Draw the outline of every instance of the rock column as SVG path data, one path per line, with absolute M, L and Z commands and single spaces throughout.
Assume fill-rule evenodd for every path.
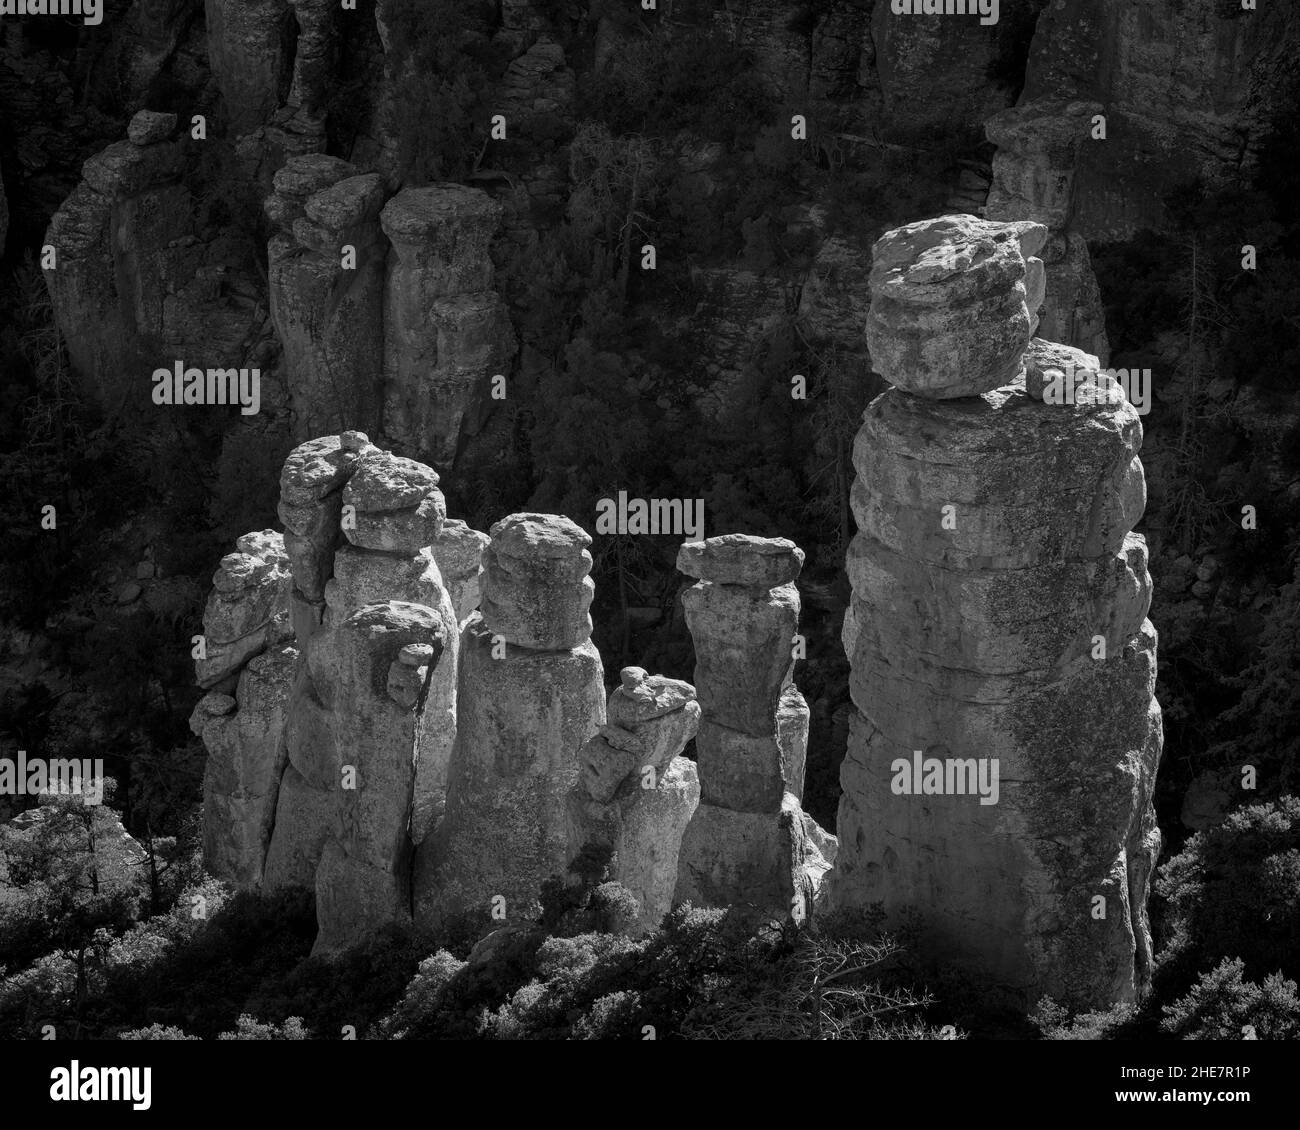
M 387 245 L 377 222 L 387 191 L 379 174 L 357 175 L 354 167 L 336 158 L 316 154 L 290 158 L 274 177 L 275 191 L 264 207 L 277 230 L 268 243 L 268 273 L 271 316 L 284 350 L 284 371 L 292 412 L 292 435 L 298 439 L 332 430 L 379 428 L 381 392 L 375 361 L 382 355 L 383 277 Z
M 985 219 L 999 221 L 1032 221 L 1048 227 L 1049 236 L 1039 255 L 1046 267 L 1046 288 L 1038 332 L 1044 339 L 1065 343 L 1097 356 L 1105 366 L 1109 355 L 1102 301 L 1084 237 L 1071 229 L 1076 163 L 1095 116 L 1104 108 L 1095 102 L 1043 99 L 1004 110 L 985 122 L 986 135 L 1000 150 L 993 156 L 993 181 L 984 211 Z
M 303 657 L 285 726 L 286 766 L 267 866 L 267 886 L 310 885 L 316 890 L 320 928 L 316 952 L 335 952 L 383 921 L 409 915 L 412 822 L 438 811 L 454 730 L 456 619 L 428 545 L 438 538 L 446 509 L 432 469 L 378 449 L 360 432 L 300 444 L 287 460 L 281 482 L 281 516 L 289 530 L 284 538 L 294 575 L 294 623 Z
M 620 684 L 607 698 L 606 723 L 579 751 L 580 780 L 569 795 L 569 849 L 571 858 L 589 844 L 611 847 L 610 878 L 619 882 L 637 898 L 640 910 L 635 929 L 643 933 L 655 930 L 673 904 L 682 834 L 700 802 L 699 778 L 694 762 L 678 755 L 697 731 L 701 712 L 692 685 L 629 666 L 620 673 Z
M 54 214 L 44 242 L 55 249 L 55 266 L 43 272 L 57 321 L 63 330 L 72 364 L 83 378 L 87 393 L 117 411 L 122 403 L 147 408 L 152 385 L 144 375 L 130 370 L 143 338 L 165 339 L 167 290 L 176 287 L 183 254 L 175 246 L 190 234 L 192 198 L 180 179 L 185 165 L 181 145 L 172 139 L 176 115 L 141 112 L 132 121 L 127 140 L 112 144 L 83 163 L 83 180 Z
M 203 789 L 203 851 L 206 870 L 241 887 L 259 887 L 272 831 L 285 758 L 281 737 L 289 694 L 299 654 L 292 645 L 288 611 L 290 573 L 281 535 L 269 530 L 244 535 L 236 542 L 236 551 L 222 559 L 204 615 L 202 650 L 195 664 L 198 683 L 209 692 L 197 703 L 189 724 L 208 750 Z
M 487 248 L 503 216 L 501 206 L 480 190 L 452 183 L 400 191 L 383 209 L 381 223 L 393 246 L 389 255 L 384 314 L 384 432 L 395 448 L 445 467 L 453 462 L 462 434 L 476 434 L 490 404 L 488 385 L 493 374 L 501 373 L 517 347 L 503 301 L 492 287 L 494 270 Z
M 287 80 L 291 63 L 286 47 L 289 32 L 290 0 L 205 0 L 207 39 L 211 68 L 224 102 L 226 120 L 232 135 L 246 134 L 263 125 L 279 105 L 281 91 Z
M 1160 843 L 1150 799 L 1161 748 L 1161 713 L 1154 699 L 1156 634 L 1146 617 L 1151 593 L 1144 540 L 1130 532 L 1145 504 L 1139 416 L 1089 354 L 1030 338 L 1027 280 L 1047 232 L 1038 224 L 991 224 L 967 216 L 948 216 L 890 231 L 875 245 L 868 341 L 877 371 L 895 386 L 870 403 L 854 451 L 857 479 L 851 500 L 859 529 L 847 556 L 853 599 L 843 627 L 854 702 L 838 823 L 841 850 L 827 888 L 831 907 L 866 907 L 878 901 L 893 921 L 904 911 L 919 913 L 921 950 L 931 960 L 964 966 L 1026 1008 L 1046 994 L 1075 1007 L 1102 1007 L 1135 999 L 1150 975 L 1147 886 Z M 1058 378 L 1071 381 L 1070 404 L 1045 391 Z
M 822 877 L 834 857 L 835 843 L 800 807 L 810 712 L 790 678 L 801 601 L 795 584 L 805 555 L 789 540 L 729 535 L 682 545 L 677 567 L 699 581 L 682 595 L 686 618 L 696 649 L 695 683 L 703 716 L 695 739 L 702 800 L 686 831 L 680 852 L 675 901 L 707 906 L 748 906 L 766 914 L 791 913 L 800 921 L 810 914 Z
M 579 778 L 578 751 L 606 720 L 601 658 L 590 640 L 592 595 L 590 537 L 566 517 L 527 513 L 511 515 L 493 526 L 483 560 L 481 611 L 470 616 L 461 634 L 457 737 L 451 765 L 445 820 L 421 846 L 416 861 L 416 912 L 419 922 L 436 925 L 461 912 L 485 914 L 496 908 L 509 921 L 529 920 L 536 911 L 539 886 L 551 875 L 563 872 L 568 862 L 567 797 Z

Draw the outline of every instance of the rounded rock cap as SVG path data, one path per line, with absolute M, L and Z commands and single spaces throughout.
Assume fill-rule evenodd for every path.
M 773 588 L 794 581 L 800 574 L 805 558 L 803 551 L 787 538 L 765 538 L 737 533 L 718 536 L 701 541 L 684 543 L 679 550 L 676 567 L 682 572 L 699 580 L 752 587 Z
M 512 557 L 535 557 L 561 559 L 581 556 L 592 541 L 591 536 L 568 517 L 561 515 L 526 512 L 510 515 L 494 524 L 489 531 L 490 540 L 489 548 L 492 552 Z

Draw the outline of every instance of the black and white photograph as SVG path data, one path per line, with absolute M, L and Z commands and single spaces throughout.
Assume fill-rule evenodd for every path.
M 1224 1126 L 1291 1094 L 1300 1009 L 1300 4 L 1293 0 L 0 0 L 0 1096 L 17 1121 L 104 1111 L 245 1118 L 262 1100 L 314 1121 L 353 1121 L 324 1082 L 351 1072 L 457 1080 L 506 1101 L 555 1088 L 576 1063 L 534 1059 L 530 1085 L 484 1042 L 639 1043 L 612 1071 L 686 1070 L 661 1043 L 707 1042 L 690 1060 L 764 1108 L 765 1051 L 724 1045 L 872 1041 L 862 1069 L 953 1118 L 997 1080 L 1004 1114 L 1206 1108 Z M 773 1091 L 848 1068 L 772 1056 Z M 304 1102 L 269 1095 L 289 1078 L 317 1078 Z

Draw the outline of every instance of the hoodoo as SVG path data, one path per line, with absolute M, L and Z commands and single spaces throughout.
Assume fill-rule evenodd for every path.
M 854 594 L 844 627 L 854 705 L 838 821 L 840 848 L 826 897 L 831 908 L 881 904 L 892 920 L 906 910 L 920 914 L 920 945 L 931 960 L 967 966 L 1029 1008 L 1044 994 L 1079 1008 L 1105 1007 L 1138 997 L 1150 977 L 1151 946 L 1146 907 L 1149 878 L 1161 845 L 1151 799 L 1162 743 L 1161 713 L 1155 700 L 1156 632 L 1146 617 L 1152 595 L 1144 538 L 1131 532 L 1145 506 L 1140 416 L 1122 396 L 1052 406 L 1040 399 L 1049 374 L 1066 366 L 1100 381 L 1096 357 L 1029 336 L 1036 302 L 1027 300 L 1046 229 L 1035 223 L 999 224 L 955 214 L 889 231 L 875 244 L 868 340 L 877 371 L 895 386 L 869 404 L 855 445 L 853 507 L 859 527 L 846 562 Z M 913 764 L 927 758 L 999 773 L 996 804 L 991 790 L 894 789 L 895 763 Z M 946 373 L 931 343 L 938 332 L 948 336 Z

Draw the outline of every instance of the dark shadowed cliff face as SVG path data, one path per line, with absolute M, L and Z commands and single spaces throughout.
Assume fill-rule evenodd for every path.
M 735 893 L 735 844 L 755 843 L 770 905 L 809 895 L 829 863 L 839 812 L 841 906 L 957 883 L 985 867 L 1051 894 L 1020 901 L 950 898 L 939 909 L 940 955 L 959 953 L 964 929 L 1020 915 L 994 961 L 1019 990 L 1050 988 L 1077 1002 L 1131 999 L 1147 984 L 1153 943 L 1144 904 L 1157 845 L 1219 822 L 1233 805 L 1296 790 L 1300 621 L 1293 566 L 1300 526 L 1300 211 L 1291 199 L 1300 7 L 1207 0 L 1001 0 L 1000 17 L 897 15 L 889 0 L 661 0 L 653 13 L 625 0 L 263 0 L 107 0 L 99 28 L 71 19 L 0 19 L 0 502 L 0 717 L 0 746 L 62 754 L 93 743 L 122 781 L 128 831 L 177 830 L 202 798 L 210 855 L 237 884 L 320 883 L 327 950 L 358 936 L 357 908 L 441 920 L 508 882 L 512 900 L 564 861 L 578 832 L 624 847 L 690 828 L 685 856 L 616 864 L 662 903 L 671 889 Z M 868 335 L 873 244 L 888 230 L 954 213 L 1042 234 L 1014 283 L 990 288 L 991 316 L 950 295 L 918 330 Z M 465 548 L 359 544 L 343 524 L 341 484 L 276 513 L 285 456 L 359 432 L 437 481 Z M 576 526 L 591 631 L 554 648 L 472 617 L 484 529 L 534 511 Z M 1015 838 L 985 808 L 880 821 L 865 798 L 929 734 L 974 749 L 989 716 L 1011 737 Z M 704 537 L 736 533 L 802 546 L 803 571 L 742 600 L 722 582 L 690 586 L 675 567 L 687 530 L 597 529 L 597 515 L 619 496 L 701 505 Z M 591 738 L 614 671 L 699 683 L 699 738 L 664 741 L 672 788 L 634 804 L 623 749 Z M 1141 404 L 1091 414 L 1075 433 L 1009 387 L 1031 333 L 1051 355 L 1147 375 Z M 354 836 L 359 813 L 326 797 L 342 742 L 365 743 L 350 710 L 383 725 L 369 764 L 402 795 L 377 814 L 385 846 Z M 961 433 L 967 485 L 993 522 L 957 562 L 925 517 L 920 478 L 953 484 L 936 437 Z M 158 399 L 155 372 L 256 373 L 257 405 Z M 1075 948 L 1059 924 L 1093 883 L 1103 883 L 1119 910 L 1093 950 Z M 711 671 L 763 666 L 760 721 L 709 717 L 730 690 Z M 970 419 L 886 390 L 885 370 L 910 371 L 967 399 Z M 986 839 L 984 855 L 947 847 L 884 875 L 876 863 L 955 827 Z M 1119 656 L 1100 677 L 1078 651 L 1091 615 Z M 1052 698 L 1062 686 L 1128 704 L 1105 722 Z M 473 750 L 429 738 L 459 694 Z M 424 650 L 449 632 L 464 628 L 426 702 Z M 759 761 L 763 803 L 719 801 Z M 1092 746 L 1118 750 L 1107 773 L 1071 778 Z M 416 744 L 437 752 L 437 771 L 407 780 L 405 757 Z M 348 587 L 390 607 L 380 621 L 355 620 Z M 1045 786 L 1053 777 L 1075 782 L 1089 820 Z M 503 851 L 528 856 L 528 876 L 493 873 Z M 214 645 L 191 686 L 193 638 L 206 630 Z M 380 499 L 371 509 L 381 526 L 412 508 Z M 448 796 L 471 798 L 436 835 Z M 1260 767 L 1258 790 L 1241 789 L 1241 763 Z M 1034 757 L 1035 726 L 1053 731 L 1048 754 Z M 800 632 L 792 679 L 781 637 Z M 1164 707 L 1165 756 L 1160 760 L 1154 695 Z M 1086 971 L 1067 984 L 1053 970 L 1071 960 Z M 404 605 L 436 605 L 436 624 Z
M 1216 186 L 1231 184 L 1254 166 L 1275 119 L 1280 98 L 1289 98 L 1297 77 L 1295 50 L 1300 31 L 1300 15 L 1291 5 L 1276 5 L 1250 12 L 1221 0 L 1192 0 L 1184 4 L 1130 4 L 1120 0 L 1063 0 L 1045 6 L 1030 52 L 1024 97 L 1058 96 L 1099 101 L 1107 114 L 1106 144 L 1085 147 L 1080 172 L 1078 227 L 1086 239 L 1125 239 L 1141 228 L 1165 224 L 1162 196 L 1176 185 L 1199 177 Z

